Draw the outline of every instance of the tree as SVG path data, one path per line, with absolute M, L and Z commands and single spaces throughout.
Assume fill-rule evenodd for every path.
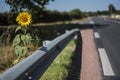
M 71 18 L 68 12 L 65 11 L 61 13 L 61 18 L 63 19 L 60 19 L 64 21 L 67 20 L 71 20 Z
M 112 5 L 114 4 L 110 4 L 108 7 L 110 15 L 116 12 L 116 8 Z
M 82 12 L 78 9 L 72 9 L 74 10 L 70 11 L 70 15 L 72 19 L 80 19 L 82 14 Z
M 97 13 L 97 15 L 101 15 L 101 11 L 98 10 Z
M 44 5 L 48 4 L 49 1 L 55 1 L 53 0 L 5 0 L 5 1 L 9 6 L 10 4 L 11 11 L 13 12 L 17 12 L 21 11 L 25 9 L 25 10 L 29 10 L 32 11 L 32 10 L 37 8 L 41 9 L 45 6 Z

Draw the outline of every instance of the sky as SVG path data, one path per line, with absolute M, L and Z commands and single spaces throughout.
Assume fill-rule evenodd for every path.
M 95 11 L 100 10 L 100 11 L 104 10 L 108 10 L 108 6 L 109 4 L 113 4 L 116 9 L 119 10 L 120 10 L 120 0 L 56 0 L 52 2 L 48 2 L 50 3 L 47 5 L 46 4 L 47 9 L 53 10 L 64 11 L 68 11 L 78 8 L 76 9 L 80 9 L 82 11 Z M 10 9 L 9 5 L 7 5 L 4 1 L 6 0 L 0 0 L 0 12 L 3 12 L 11 10 Z

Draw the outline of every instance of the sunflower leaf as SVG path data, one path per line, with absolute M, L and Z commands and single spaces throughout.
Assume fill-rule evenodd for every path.
M 21 38 L 20 40 L 20 35 L 19 34 L 17 35 L 16 36 L 13 41 L 13 46 L 16 46 L 20 44 Z
M 21 30 L 21 26 L 20 26 L 16 28 L 15 32 L 18 32 L 16 31 Z
M 28 49 L 28 47 L 18 46 L 16 46 L 15 49 L 15 54 L 17 57 L 21 57 L 23 55 L 27 53 Z

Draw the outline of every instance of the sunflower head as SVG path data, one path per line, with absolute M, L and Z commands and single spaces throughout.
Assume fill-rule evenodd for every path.
M 16 20 L 20 26 L 21 25 L 23 27 L 25 27 L 29 25 L 30 25 L 31 21 L 32 22 L 31 18 L 31 14 L 27 12 L 20 12 L 17 17 Z

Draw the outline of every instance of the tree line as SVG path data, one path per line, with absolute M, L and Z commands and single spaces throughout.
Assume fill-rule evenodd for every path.
M 68 12 L 66 11 L 63 12 L 60 12 L 56 10 L 51 11 L 53 10 L 43 10 L 45 11 L 38 10 L 34 10 L 34 12 L 32 12 L 32 15 L 33 21 L 31 22 L 36 23 L 51 22 L 61 21 L 65 21 L 68 20 L 69 21 L 75 19 L 80 19 L 84 17 L 86 17 L 86 15 L 78 9 L 74 9 Z M 8 12 L 10 13 L 0 13 L 0 25 L 5 25 L 16 24 L 15 20 L 18 13 L 13 13 L 15 14 Z
M 53 10 L 45 10 L 43 11 L 39 10 L 41 11 L 37 10 L 32 13 L 32 15 L 33 21 L 31 22 L 36 23 L 43 23 L 50 22 L 63 21 L 67 21 L 65 20 L 70 21 L 76 19 L 81 19 L 85 17 L 92 16 L 105 15 L 120 14 L 120 10 L 114 10 L 110 9 L 105 11 L 99 11 L 99 10 L 95 12 L 83 12 L 78 9 L 74 9 L 68 12 L 66 11 L 63 12 L 60 12 L 56 10 L 51 11 Z M 5 12 L 6 13 L 0 13 L 0 25 L 7 25 L 16 24 L 16 21 L 15 20 L 18 13 L 14 13 L 14 14 L 10 12 L 9 13 Z
M 105 15 L 120 14 L 120 10 L 118 10 L 113 6 L 115 5 L 111 4 L 108 6 L 108 10 L 104 11 L 101 11 L 99 10 L 95 12 L 82 12 L 82 11 L 78 9 L 74 9 L 68 12 L 67 11 L 61 12 L 60 12 L 56 10 L 47 10 L 45 7 L 45 5 L 49 4 L 50 1 L 55 1 L 53 0 L 5 0 L 5 1 L 9 6 L 10 4 L 10 12 L 6 13 L 0 13 L 0 25 L 7 25 L 16 24 L 16 21 L 15 20 L 18 13 L 25 10 L 30 12 L 32 15 L 32 19 L 33 17 L 32 22 L 34 23 L 49 22 L 64 21 L 68 20 L 69 21 L 75 19 L 79 19 L 89 16 Z

